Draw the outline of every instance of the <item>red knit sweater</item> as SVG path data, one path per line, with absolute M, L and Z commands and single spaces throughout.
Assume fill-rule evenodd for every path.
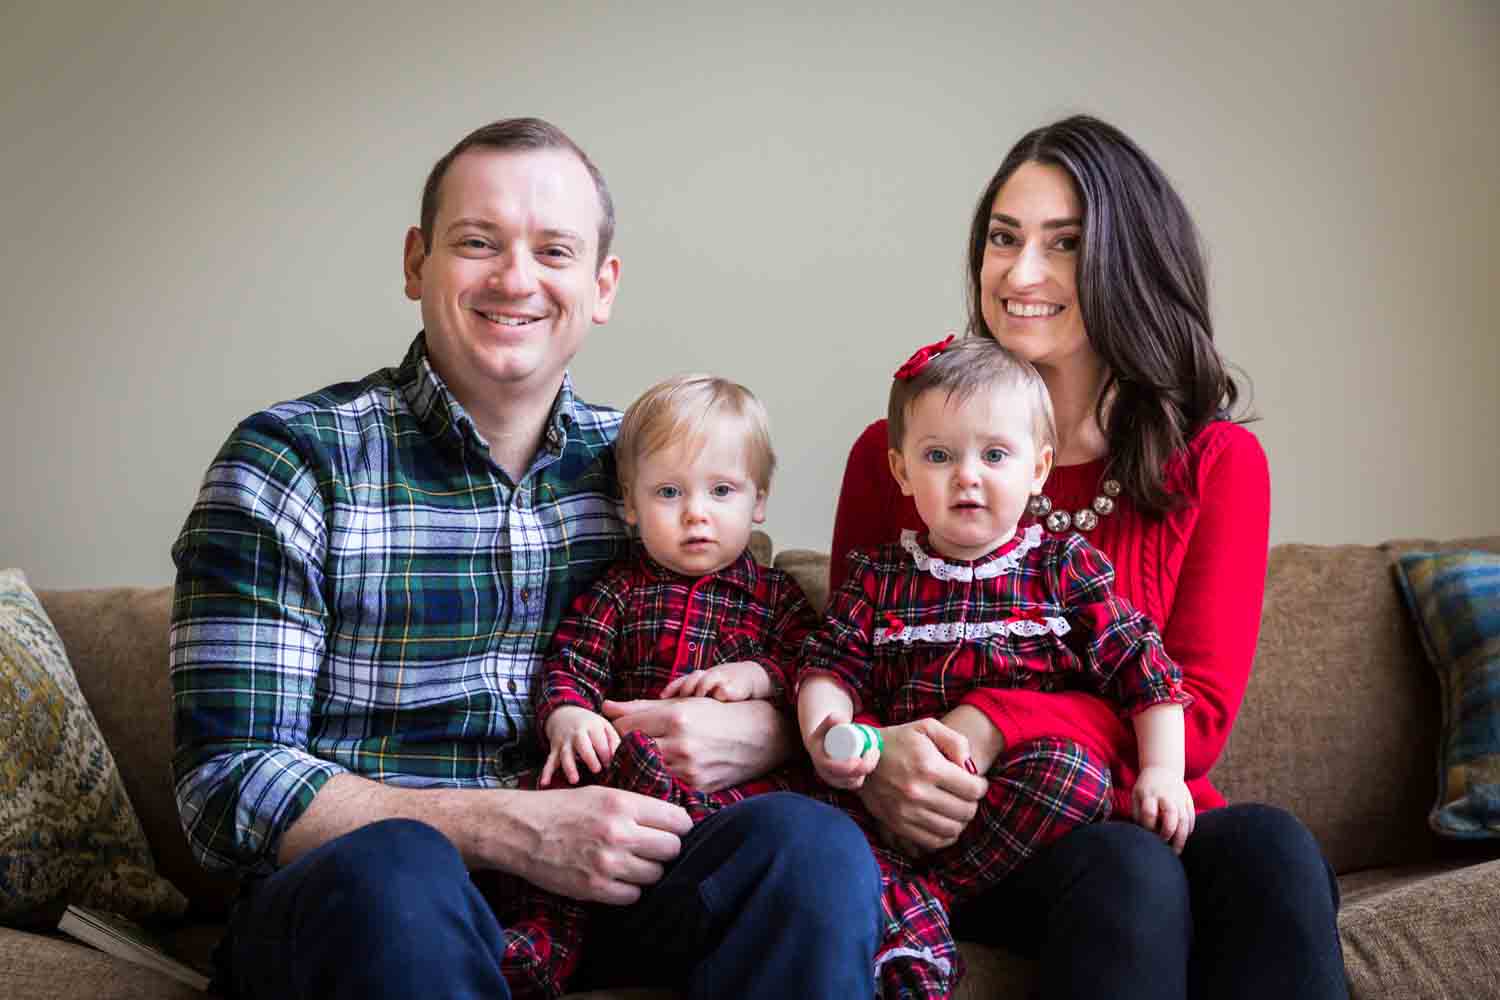
M 1206 776 L 1222 750 L 1246 689 L 1259 628 L 1266 571 L 1270 496 L 1267 460 L 1257 439 L 1240 425 L 1218 421 L 1205 428 L 1167 467 L 1167 486 L 1188 502 L 1162 519 L 1147 518 L 1126 496 L 1087 538 L 1114 562 L 1117 592 L 1152 618 L 1161 629 L 1168 654 L 1182 667 L 1184 687 L 1196 700 L 1186 714 L 1186 778 L 1195 803 L 1201 810 L 1225 804 Z M 984 689 L 972 693 L 964 700 L 984 712 L 1011 746 L 1046 735 L 1072 738 L 1110 757 L 1114 771 L 1117 814 L 1129 815 L 1129 793 L 1138 770 L 1134 734 L 1105 701 L 1091 694 Z M 886 420 L 868 426 L 851 450 L 839 498 L 831 549 L 830 586 L 836 591 L 847 573 L 847 552 L 895 540 L 902 528 L 923 528 L 911 498 L 902 496 L 888 468 Z M 1071 511 L 1087 505 L 1097 492 L 1106 459 L 1054 469 L 1044 490 L 1057 506 Z

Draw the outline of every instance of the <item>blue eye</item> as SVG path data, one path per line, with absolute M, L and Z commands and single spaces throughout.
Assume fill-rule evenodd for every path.
M 726 483 L 721 483 L 714 486 L 711 491 L 711 495 L 718 499 L 723 499 L 732 495 L 735 492 L 734 485 Z
M 664 485 L 657 488 L 655 492 L 657 497 L 664 499 L 677 499 L 682 495 L 681 491 L 678 487 L 671 485 Z
M 991 464 L 996 464 L 1001 462 L 1008 457 L 1008 453 L 1002 448 L 997 447 L 993 447 L 985 450 L 982 457 L 985 462 Z
M 940 464 L 949 460 L 949 454 L 945 449 L 939 448 L 929 448 L 923 454 L 923 458 L 927 461 L 934 464 Z

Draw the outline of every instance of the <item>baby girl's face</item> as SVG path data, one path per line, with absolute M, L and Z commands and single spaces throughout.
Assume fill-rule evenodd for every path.
M 641 459 L 625 497 L 626 520 L 639 529 L 643 544 L 652 558 L 667 568 L 692 577 L 712 574 L 734 562 L 747 547 L 753 524 L 764 522 L 765 494 L 757 488 L 748 465 L 745 436 L 737 425 L 718 427 L 710 421 L 708 441 L 679 441 Z
M 1051 467 L 1052 448 L 1036 444 L 1030 406 L 1023 393 L 1005 389 L 978 392 L 962 402 L 937 388 L 923 393 L 910 404 L 902 448 L 889 451 L 890 467 L 904 494 L 913 497 L 918 512 L 928 529 L 930 543 L 937 552 L 952 559 L 971 560 L 988 554 L 1011 538 L 1032 494 L 1040 489 Z

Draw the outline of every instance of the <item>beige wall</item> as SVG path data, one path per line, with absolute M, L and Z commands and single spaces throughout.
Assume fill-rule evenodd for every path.
M 401 293 L 399 251 L 427 166 L 463 133 L 491 118 L 534 112 L 565 126 L 610 176 L 619 208 L 623 282 L 615 321 L 595 332 L 574 370 L 588 397 L 622 404 L 666 372 L 708 368 L 745 381 L 768 401 L 783 463 L 768 524 L 780 545 L 825 548 L 847 446 L 882 407 L 888 372 L 918 343 L 961 321 L 961 247 L 971 202 L 1009 144 L 1027 127 L 1087 109 L 1126 128 L 1164 165 L 1191 204 L 1211 250 L 1221 345 L 1250 374 L 1274 477 L 1273 539 L 1334 542 L 1500 530 L 1500 280 L 1500 17 L 1493 3 L 1158 3 L 934 4 L 922 15 L 820 4 L 817 12 L 700 13 L 698 4 L 399 4 L 383 15 L 336 16 L 306 4 L 17 4 L 6 13 L 0 39 L 0 219 L 5 224 L 0 369 L 0 565 L 21 565 L 42 587 L 167 582 L 170 547 L 206 464 L 234 422 L 258 407 L 398 361 L 418 322 Z

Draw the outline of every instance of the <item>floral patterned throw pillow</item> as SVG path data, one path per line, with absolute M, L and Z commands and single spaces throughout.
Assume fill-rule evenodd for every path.
M 113 758 L 84 699 L 55 628 L 19 570 L 0 570 L 0 924 L 22 927 L 54 926 L 68 903 L 114 911 L 141 921 L 181 916 L 187 899 L 156 873 L 145 837 L 122 783 Z

